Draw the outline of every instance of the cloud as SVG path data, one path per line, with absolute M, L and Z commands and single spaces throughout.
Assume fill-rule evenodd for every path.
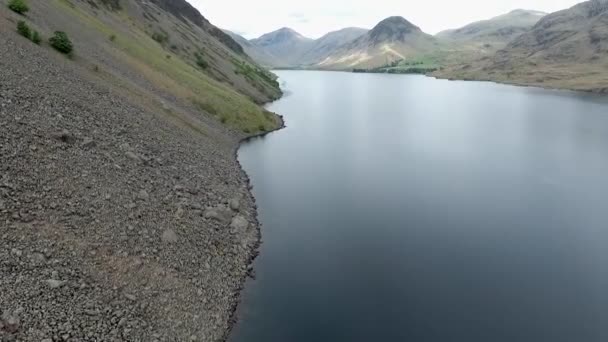
M 311 21 L 311 19 L 307 17 L 308 16 L 303 13 L 299 12 L 293 12 L 295 13 L 291 13 L 288 15 L 292 22 L 293 21 L 299 23 L 310 23 Z

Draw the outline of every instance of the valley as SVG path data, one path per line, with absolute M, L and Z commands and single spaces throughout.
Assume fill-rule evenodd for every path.
M 235 34 L 231 34 L 246 46 L 246 50 L 257 62 L 270 68 L 287 69 L 328 70 L 382 73 L 419 73 L 441 78 L 467 80 L 492 81 L 520 85 L 528 85 L 552 88 L 599 92 L 608 92 L 608 81 L 606 71 L 608 67 L 608 57 L 606 43 L 608 39 L 608 2 L 604 0 L 591 0 L 555 13 L 517 9 L 505 14 L 470 24 L 460 28 L 442 31 L 433 36 L 426 33 L 405 18 L 397 16 L 385 19 L 369 30 L 349 28 L 331 33 L 316 40 L 305 37 L 291 29 L 284 28 L 250 41 Z M 330 37 L 332 44 L 325 44 Z

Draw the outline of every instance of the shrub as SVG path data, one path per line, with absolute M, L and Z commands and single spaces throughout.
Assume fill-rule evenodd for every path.
M 49 42 L 53 48 L 62 53 L 67 54 L 71 54 L 73 51 L 73 44 L 69 39 L 66 33 L 61 31 L 55 31 L 54 36 L 49 39 Z
M 10 0 L 8 4 L 9 9 L 10 9 L 15 12 L 21 14 L 23 14 L 29 11 L 29 7 L 28 6 L 25 2 L 24 0 Z
M 266 131 L 266 128 L 264 124 L 260 124 L 258 127 L 258 129 L 261 133 L 262 132 Z
M 169 40 L 168 34 L 164 33 L 154 32 L 151 37 L 154 40 L 160 44 L 163 45 Z
M 203 58 L 202 54 L 198 53 L 195 53 L 196 63 L 200 68 L 204 70 L 208 68 L 209 66 L 208 62 Z
M 112 42 L 114 42 L 116 39 L 116 35 L 114 34 L 112 34 L 109 36 L 109 40 Z
M 42 39 L 38 31 L 33 31 L 31 39 L 35 44 L 40 45 Z
M 19 21 L 17 24 L 17 32 L 24 37 L 28 38 L 26 39 L 31 39 L 32 37 L 32 33 L 30 27 L 23 21 Z

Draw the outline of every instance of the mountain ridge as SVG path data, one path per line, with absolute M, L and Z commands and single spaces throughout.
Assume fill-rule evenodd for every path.
M 608 76 L 605 71 L 608 67 L 608 0 L 591 0 L 576 5 L 568 9 L 552 13 L 544 17 L 531 29 L 508 43 L 506 47 L 498 51 L 493 55 L 478 61 L 449 67 L 435 75 L 441 77 L 460 79 L 490 80 L 507 83 L 536 85 L 543 87 L 558 88 L 602 92 L 608 91 Z

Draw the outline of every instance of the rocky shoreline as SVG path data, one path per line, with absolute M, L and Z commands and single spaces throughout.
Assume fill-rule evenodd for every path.
M 238 145 L 247 138 L 210 121 L 196 129 L 166 113 L 168 109 L 135 100 L 124 90 L 101 78 L 91 77 L 85 66 L 35 46 L 12 33 L 0 21 L 0 159 L 0 236 L 3 245 L 0 254 L 0 341 L 225 341 L 234 324 L 241 291 L 260 243 L 260 233 L 255 203 L 247 176 L 236 159 Z
M 242 301 L 242 293 L 245 287 L 248 278 L 255 278 L 255 271 L 253 267 L 253 263 L 258 256 L 262 240 L 261 224 L 258 220 L 257 210 L 258 210 L 257 204 L 255 198 L 252 193 L 253 185 L 249 177 L 244 168 L 240 163 L 238 159 L 238 152 L 242 144 L 245 144 L 254 139 L 262 138 L 270 134 L 283 129 L 287 127 L 283 116 L 279 115 L 280 122 L 281 122 L 280 126 L 275 129 L 265 132 L 248 136 L 241 139 L 238 145 L 234 150 L 234 158 L 241 168 L 244 181 L 247 185 L 248 193 L 253 203 L 254 215 L 254 221 L 253 223 L 257 232 L 257 239 L 254 245 L 248 261 L 247 262 L 247 274 L 243 277 L 240 288 L 237 293 L 235 305 L 233 306 L 231 311 L 228 329 L 225 336 L 222 340 L 223 342 L 228 341 L 231 333 L 239 320 L 238 313 L 239 306 Z

